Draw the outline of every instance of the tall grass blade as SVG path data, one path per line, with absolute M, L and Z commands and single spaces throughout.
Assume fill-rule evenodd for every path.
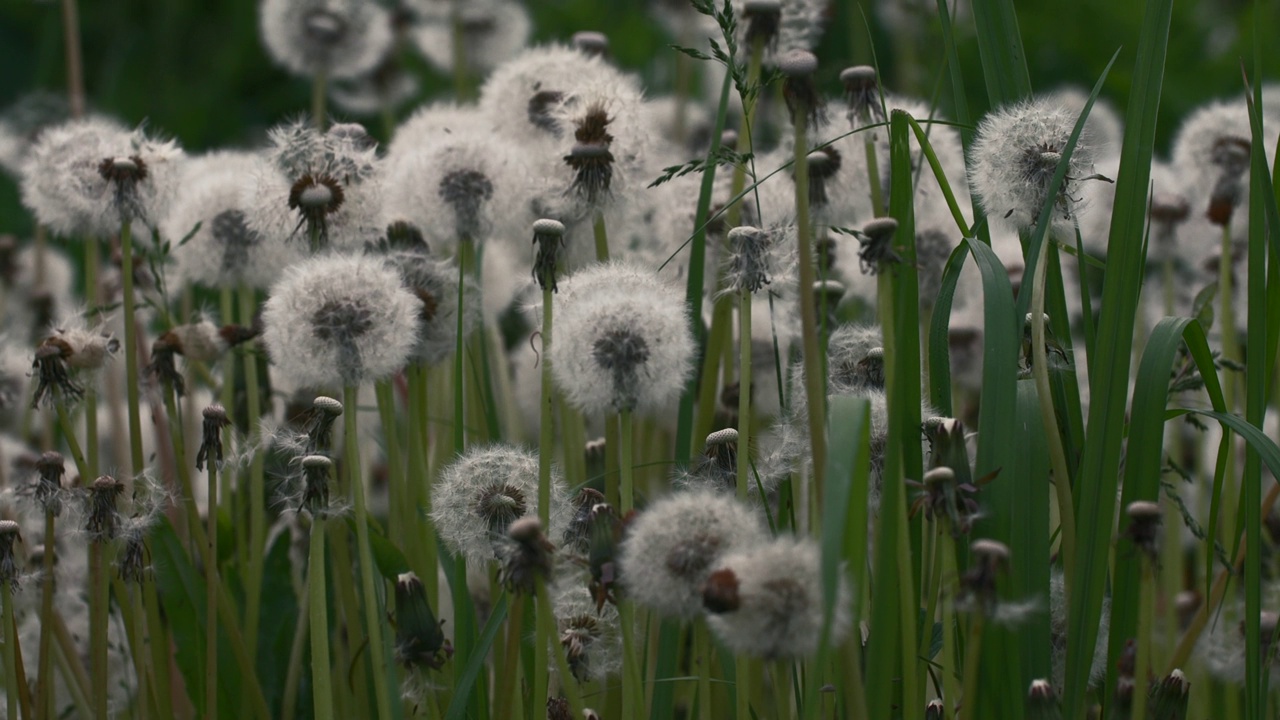
M 991 106 L 996 107 L 1018 101 L 1031 95 L 1031 84 L 1013 0 L 973 0 L 973 9 L 979 48 L 985 81 Z
M 1125 132 L 1116 187 L 1102 300 L 1090 381 L 1090 405 L 1085 443 L 1075 488 L 1078 553 L 1070 592 L 1068 646 L 1064 696 L 1064 716 L 1070 720 L 1083 718 L 1091 658 L 1099 624 L 1115 506 L 1133 335 L 1142 277 L 1145 271 L 1146 248 L 1142 241 L 1158 108 L 1162 86 L 1173 0 L 1152 0 L 1146 6 L 1136 57 L 1132 88 L 1125 119 Z
M 445 716 L 445 720 L 461 720 L 468 717 L 468 702 L 471 695 L 471 691 L 483 669 L 490 649 L 507 615 L 510 597 L 504 592 L 494 607 L 471 654 L 467 659 L 466 664 L 453 689 L 453 696 Z
M 944 416 L 952 417 L 952 390 L 950 374 L 949 337 L 949 322 L 956 289 L 965 260 L 969 254 L 968 249 L 962 242 L 951 254 L 944 268 L 930 323 L 928 339 L 928 373 L 930 402 Z

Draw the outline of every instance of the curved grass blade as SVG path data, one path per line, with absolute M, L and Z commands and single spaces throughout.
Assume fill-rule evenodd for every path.
M 990 103 L 994 107 L 1018 101 L 1031 94 L 1031 83 L 1015 11 L 1012 0 L 973 0 L 973 10 L 982 65 Z
M 953 416 L 949 355 L 949 322 L 956 289 L 965 261 L 969 254 L 968 248 L 962 243 L 953 250 L 944 268 L 938 294 L 935 300 L 928 338 L 928 374 L 930 389 L 930 403 L 947 417 Z
M 508 613 L 509 596 L 503 593 L 494 607 L 471 654 L 467 659 L 466 665 L 453 690 L 453 696 L 445 716 L 445 720 L 462 720 L 467 717 L 468 702 L 471 695 L 471 690 L 480 674 L 491 646 Z

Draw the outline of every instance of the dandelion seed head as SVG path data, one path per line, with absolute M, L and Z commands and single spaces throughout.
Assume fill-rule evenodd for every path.
M 704 600 L 707 604 L 707 624 L 719 639 L 734 652 L 772 660 L 809 657 L 816 652 L 823 634 L 822 579 L 818 546 L 811 539 L 781 537 L 771 541 L 726 553 L 715 564 L 705 589 Z M 829 635 L 832 645 L 839 644 L 850 629 L 852 594 L 849 580 L 841 573 Z
M 512 523 L 522 518 L 537 517 L 538 481 L 539 473 L 538 458 L 535 453 L 507 445 L 490 445 L 469 450 L 444 469 L 432 489 L 432 521 L 445 542 L 454 552 L 464 555 L 471 564 L 481 565 L 495 558 L 495 545 L 503 542 Z M 552 537 L 561 537 L 572 513 L 563 480 L 558 471 L 553 471 L 550 512 Z
M 1006 107 L 988 114 L 980 123 L 972 149 L 969 177 L 971 187 L 988 216 L 1001 219 L 1016 228 L 1027 229 L 1033 226 L 1049 197 L 1049 187 L 1076 121 L 1076 115 L 1051 101 L 1038 99 Z M 1083 131 L 1074 149 L 1063 185 L 1053 200 L 1054 208 L 1051 218 L 1055 231 L 1072 233 L 1080 211 L 1081 183 L 1092 174 L 1096 153 L 1095 142 L 1090 133 Z
M 459 20 L 463 43 L 462 52 L 466 69 L 471 73 L 487 74 L 500 64 L 508 61 L 525 48 L 532 33 L 532 21 L 525 4 L 508 0 L 472 0 L 458 5 L 460 15 Z M 410 27 L 409 36 L 429 63 L 442 73 L 449 74 L 454 72 L 455 59 L 454 44 L 454 29 L 449 17 L 445 16 L 438 18 L 426 18 Z
M 616 263 L 590 268 L 567 278 L 555 300 L 556 334 L 549 358 L 554 376 L 569 403 L 591 416 L 611 411 L 654 410 L 676 395 L 690 372 L 694 348 L 687 312 L 678 294 L 646 270 L 626 264 Z
M 580 583 L 561 580 L 553 589 L 553 611 L 556 619 L 561 647 L 566 654 L 570 671 L 580 683 L 604 678 L 620 670 L 622 660 L 621 627 L 617 608 L 608 602 L 597 610 L 597 604 L 590 591 Z
M 1242 98 L 1211 102 L 1195 110 L 1185 118 L 1175 137 L 1172 149 L 1173 166 L 1186 182 L 1186 194 L 1194 216 L 1207 215 L 1213 224 L 1220 226 L 1229 224 L 1235 209 L 1247 205 L 1249 192 L 1248 173 L 1252 134 L 1247 106 Z M 1268 167 L 1280 130 L 1280 122 L 1264 115 L 1263 146 L 1268 155 Z
M 377 258 L 336 255 L 317 257 L 288 268 L 273 289 L 262 311 L 263 341 L 276 367 L 302 385 L 313 387 L 362 384 L 366 380 L 385 378 L 405 365 L 416 342 L 421 302 L 402 285 L 399 275 Z
M 436 258 L 420 252 L 395 252 L 385 255 L 386 263 L 398 272 L 405 288 L 418 299 L 417 321 L 418 327 L 417 341 L 411 356 L 414 361 L 429 365 L 440 363 L 456 350 L 459 273 L 455 262 Z M 480 311 L 478 294 L 472 280 L 466 277 L 464 286 L 463 325 L 464 335 L 468 336 L 479 325 Z
M 619 563 L 621 581 L 630 598 L 662 615 L 690 619 L 702 613 L 702 587 L 719 557 L 734 550 L 759 544 L 767 536 L 760 517 L 750 508 L 731 497 L 712 491 L 675 492 L 656 501 L 633 520 L 623 541 Z
M 379 115 L 388 108 L 399 109 L 419 95 L 420 87 L 417 77 L 406 70 L 393 52 L 388 55 L 370 71 L 352 79 L 335 82 L 329 89 L 329 95 L 336 106 L 353 115 L 366 117 Z
M 390 16 L 381 4 L 356 0 L 264 0 L 259 7 L 259 21 L 263 44 L 274 61 L 292 74 L 307 77 L 323 74 L 328 78 L 339 79 L 355 78 L 373 69 L 391 49 L 393 40 Z
M 23 96 L 0 113 L 0 167 L 17 179 L 21 178 L 23 164 L 33 144 L 44 129 L 66 121 L 70 115 L 70 108 L 65 95 L 44 91 L 36 91 Z

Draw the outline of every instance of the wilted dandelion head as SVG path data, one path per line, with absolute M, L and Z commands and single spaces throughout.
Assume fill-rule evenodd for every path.
M 988 114 L 979 126 L 972 150 L 969 177 L 971 187 L 989 216 L 1002 219 L 1019 229 L 1028 229 L 1034 225 L 1049 197 L 1050 186 L 1076 121 L 1076 115 L 1047 100 L 1032 100 L 1005 107 Z M 1092 175 L 1095 156 L 1094 141 L 1086 126 L 1073 151 L 1064 181 L 1056 196 L 1052 198 L 1054 228 L 1068 232 L 1077 220 L 1080 207 L 1080 184 Z
M 725 554 L 714 565 L 702 590 L 708 625 L 720 640 L 734 652 L 772 660 L 808 657 L 816 652 L 824 631 L 823 584 L 818 546 L 811 539 L 782 537 L 751 547 L 741 548 Z M 828 637 L 833 645 L 839 644 L 850 629 L 851 587 L 846 577 L 840 576 Z
M 555 547 L 544 534 L 540 520 L 532 515 L 515 519 L 508 526 L 506 536 L 495 544 L 494 550 L 498 565 L 498 580 L 510 593 L 532 595 L 539 581 L 546 581 L 553 572 L 555 557 Z
M 284 242 L 284 237 L 264 235 L 250 226 L 251 203 L 243 189 L 267 170 L 261 155 L 248 153 L 220 152 L 192 159 L 187 162 L 171 209 L 161 224 L 161 235 L 173 243 L 172 257 L 179 279 L 211 288 L 233 287 L 243 284 L 258 288 L 268 287 L 283 267 L 302 258 L 302 248 L 297 244 Z
M 557 383 L 570 403 L 587 414 L 655 409 L 676 395 L 690 371 L 694 349 L 687 313 L 679 295 L 646 270 L 624 264 L 606 264 L 584 270 L 569 278 L 556 300 L 556 334 L 550 355 L 551 368 Z
M 417 298 L 417 343 L 411 355 L 413 361 L 428 365 L 438 364 L 456 350 L 459 274 L 456 262 L 436 258 L 421 252 L 400 251 L 385 255 L 386 263 L 398 272 L 406 290 Z M 463 332 L 468 335 L 478 326 L 481 308 L 474 283 L 470 278 L 465 278 Z
M 770 282 L 771 262 L 769 251 L 773 242 L 773 236 L 763 229 L 747 226 L 739 226 L 728 231 L 729 252 L 726 285 L 738 291 L 757 292 Z
M 377 258 L 339 255 L 314 258 L 287 269 L 283 278 L 272 288 L 271 296 L 263 308 L 263 340 L 274 363 L 301 385 L 310 387 L 358 385 L 367 380 L 384 378 L 404 366 L 415 344 L 421 303 L 403 287 L 399 275 Z
M 109 120 L 92 118 L 72 121 L 48 129 L 40 134 L 23 167 L 22 195 L 24 204 L 35 213 L 38 220 L 59 235 L 106 237 L 118 232 L 123 222 L 140 222 L 155 227 L 168 211 L 177 186 L 183 152 L 173 141 L 155 139 L 140 128 L 131 132 Z
M 622 658 L 620 618 L 616 607 L 610 604 L 598 608 L 590 591 L 578 583 L 561 581 L 554 590 L 553 609 L 558 628 L 560 644 L 567 657 L 570 671 L 580 683 L 603 678 L 619 670 Z
M 527 8 L 522 3 L 511 0 L 472 0 L 464 3 L 456 3 L 465 69 L 469 72 L 487 73 L 498 65 L 511 59 L 526 46 L 532 30 L 532 22 Z M 448 12 L 426 14 L 410 28 L 410 36 L 425 58 L 441 73 L 453 73 L 455 69 L 454 27 Z
M 15 555 L 14 546 L 17 541 L 21 540 L 20 527 L 17 522 L 10 520 L 0 520 L 0 585 L 8 585 L 11 590 L 16 589 L 19 581 L 19 569 Z
M 359 247 L 381 235 L 382 226 L 379 221 L 380 191 L 376 143 L 359 124 L 339 124 L 322 133 L 302 119 L 273 127 L 269 134 L 270 144 L 265 154 L 266 162 L 244 189 L 247 228 L 268 240 L 301 238 L 309 240 L 313 251 L 330 246 Z
M 659 500 L 637 516 L 630 526 L 622 544 L 619 568 L 621 581 L 630 598 L 664 616 L 691 618 L 701 614 L 703 605 L 703 587 L 713 567 L 724 553 L 760 544 L 766 536 L 760 517 L 751 509 L 731 497 L 711 491 L 675 492 Z
M 533 276 L 543 290 L 549 289 L 553 292 L 558 292 L 558 274 L 559 258 L 564 245 L 565 225 L 555 219 L 541 218 L 533 223 L 533 243 L 536 249 L 536 255 L 532 271 Z
M 43 508 L 47 512 L 54 516 L 60 516 L 65 492 L 62 486 L 62 481 L 66 473 L 65 461 L 62 455 L 55 451 L 47 451 L 40 456 L 35 465 L 37 480 L 32 490 L 33 497 Z
M 840 74 L 840 80 L 844 90 L 844 96 L 847 107 L 847 116 L 851 126 L 859 127 L 876 122 L 884 122 L 885 118 L 877 72 L 873 66 L 860 65 L 844 69 Z
M 442 630 L 443 621 L 437 619 L 426 597 L 425 586 L 415 573 L 410 571 L 399 575 L 395 584 L 396 616 L 395 657 L 406 668 L 423 668 L 440 669 L 452 653 L 452 648 Z
M 818 59 L 813 53 L 803 49 L 794 49 L 780 55 L 777 61 L 777 67 L 783 78 L 783 95 L 794 124 L 800 116 L 805 118 L 811 128 L 819 124 L 825 119 L 825 104 L 817 90 L 814 80 L 814 76 L 818 68 Z
M 101 476 L 90 484 L 85 495 L 85 506 L 83 512 L 85 519 L 85 530 L 91 542 L 109 542 L 118 536 L 122 519 L 117 506 L 118 500 L 125 490 L 125 484 L 111 476 Z
M 469 450 L 441 471 L 440 477 L 432 487 L 432 521 L 444 542 L 456 553 L 464 555 L 470 563 L 481 564 L 494 559 L 496 549 L 504 542 L 512 523 L 522 518 L 537 517 L 539 464 L 537 454 L 509 445 L 490 445 Z M 556 537 L 563 532 L 572 511 L 567 502 L 563 480 L 558 472 L 553 472 L 550 513 L 552 536 Z
M 292 74 L 308 77 L 319 75 L 334 79 L 347 79 L 357 77 L 373 69 L 391 49 L 393 39 L 390 16 L 381 4 L 359 0 L 263 0 L 260 6 L 259 19 L 263 43 L 273 60 Z
M 60 402 L 74 402 L 82 397 L 84 389 L 78 379 L 80 375 L 100 370 L 119 349 L 119 341 L 99 326 L 90 326 L 84 315 L 76 315 L 52 328 L 36 349 L 32 365 L 36 381 L 32 405 L 36 406 L 43 401 Z
M 738 23 L 739 42 L 745 51 L 750 51 L 758 42 L 765 51 L 764 60 L 771 65 L 779 63 L 781 55 L 794 50 L 812 50 L 816 45 L 823 31 L 823 16 L 827 8 L 825 0 L 734 0 L 733 7 Z

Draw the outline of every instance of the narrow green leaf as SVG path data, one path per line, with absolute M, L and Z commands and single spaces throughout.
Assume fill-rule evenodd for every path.
M 930 386 L 930 403 L 945 416 L 953 416 L 949 355 L 949 322 L 957 284 L 969 251 L 965 244 L 961 243 L 953 250 L 944 268 L 930 323 L 928 346 L 928 374 Z
M 485 661 L 493 642 L 507 615 L 508 610 L 509 596 L 502 592 L 492 611 L 476 645 L 467 661 L 462 673 L 457 679 L 452 699 L 445 716 L 445 720 L 462 720 L 467 717 L 468 698 L 484 666 Z
M 1138 299 L 1145 268 L 1145 248 L 1142 240 L 1146 219 L 1147 196 L 1173 0 L 1151 0 L 1146 5 L 1129 100 L 1111 224 L 1100 320 L 1096 330 L 1094 370 L 1090 375 L 1090 405 L 1084 449 L 1075 490 L 1077 510 L 1077 556 L 1069 604 L 1070 612 L 1064 700 L 1065 718 L 1077 720 L 1084 717 L 1090 665 L 1097 634 L 1105 585 L 1125 418 L 1130 358 Z
M 1034 382 L 1029 378 L 1017 382 L 1017 458 L 1011 478 L 1014 501 L 1026 519 L 1014 523 L 1010 547 L 1013 553 L 1012 574 L 1014 599 L 1047 598 L 1050 584 L 1050 499 L 1049 458 L 1045 430 Z M 1004 685 L 1019 688 L 1028 686 L 1033 679 L 1051 677 L 1049 613 L 1035 613 L 1014 632 L 1019 650 L 1018 662 L 1009 663 L 1009 673 L 1003 679 Z
M 972 4 L 977 33 L 977 38 L 989 100 L 992 107 L 1009 104 L 1030 96 L 1031 85 L 1013 0 L 973 0 Z

